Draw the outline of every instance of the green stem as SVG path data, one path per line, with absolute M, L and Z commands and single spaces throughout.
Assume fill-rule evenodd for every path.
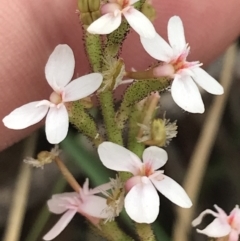
M 87 53 L 88 58 L 93 72 L 101 72 L 102 64 L 102 45 L 100 35 L 95 35 L 91 34 L 86 31 L 85 34 L 85 49 Z
M 104 238 L 110 241 L 135 241 L 130 237 L 127 234 L 121 230 L 115 221 L 113 222 L 109 222 L 105 224 L 102 224 L 100 229 L 97 228 L 91 225 L 90 226 L 94 232 L 95 233 Z
M 144 150 L 145 146 L 143 143 L 139 143 L 137 140 L 137 137 L 140 129 L 137 123 L 141 123 L 142 118 L 142 114 L 143 112 L 135 107 L 130 116 L 129 122 L 128 141 L 128 149 L 133 152 L 141 158 Z
M 103 142 L 103 138 L 101 136 L 98 131 L 97 126 L 95 122 L 92 117 L 86 111 L 84 107 L 80 102 L 76 101 L 74 102 L 72 102 L 69 115 L 69 121 L 81 132 L 86 136 L 97 146 Z
M 113 96 L 112 91 L 108 90 L 101 92 L 99 95 L 100 104 L 102 109 L 102 113 L 105 125 L 108 138 L 108 140 L 117 144 L 122 145 L 123 145 L 123 141 L 121 131 L 118 127 L 117 129 L 117 125 L 115 121 L 115 113 L 113 100 Z
M 118 125 L 118 128 L 122 129 L 123 128 L 125 123 L 128 119 L 134 105 L 135 104 L 143 99 L 148 96 L 151 92 L 156 91 L 162 91 L 166 89 L 169 85 L 169 78 L 163 77 L 162 78 L 152 79 L 142 80 L 134 82 L 133 84 L 129 86 L 124 95 L 123 100 L 119 109 L 116 116 L 116 121 Z
M 126 20 L 125 20 L 121 23 L 120 27 L 113 32 L 108 35 L 107 36 L 107 40 L 104 51 L 104 56 L 109 56 L 114 57 L 119 55 L 123 42 L 125 39 L 130 30 L 130 27 Z
M 139 223 L 135 223 L 136 230 L 140 240 L 143 241 L 156 241 L 156 239 L 152 229 L 150 225 L 148 224 Z

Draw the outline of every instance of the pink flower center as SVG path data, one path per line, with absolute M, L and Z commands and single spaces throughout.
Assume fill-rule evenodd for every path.
M 116 1 L 112 1 L 103 5 L 101 9 L 102 16 L 103 15 L 109 13 L 113 13 L 117 10 L 121 11 L 125 8 L 129 6 L 129 0 L 114 0 Z
M 152 168 L 151 162 L 148 162 L 143 164 L 141 169 L 140 171 L 140 175 L 143 176 L 147 176 L 147 177 L 153 174 L 154 172 L 154 170 Z
M 177 73 L 182 70 L 185 69 L 186 69 L 190 68 L 194 66 L 198 66 L 202 65 L 198 62 L 200 61 L 196 61 L 190 62 L 186 61 L 186 59 L 189 53 L 190 48 L 188 47 L 186 47 L 186 48 L 180 56 L 179 56 L 174 60 L 170 62 L 170 65 L 171 63 L 174 68 L 176 74 Z
M 51 102 L 57 105 L 61 103 L 62 103 L 62 95 L 57 93 L 58 92 L 53 91 L 55 92 L 52 92 L 49 98 Z

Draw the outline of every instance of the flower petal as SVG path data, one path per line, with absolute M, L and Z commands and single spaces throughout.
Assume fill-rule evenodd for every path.
M 167 152 L 161 148 L 153 146 L 145 149 L 143 153 L 143 162 L 146 163 L 151 163 L 151 167 L 155 170 L 156 170 L 165 165 L 167 161 L 168 157 Z
M 205 229 L 201 230 L 197 229 L 197 232 L 200 233 L 204 234 L 210 237 L 216 237 L 214 238 L 221 237 L 225 236 L 229 234 L 231 230 L 231 226 L 227 223 L 227 221 L 223 223 L 220 219 L 216 218 L 213 222 L 208 225 Z
M 125 197 L 125 207 L 126 211 L 132 220 L 133 219 L 135 222 L 140 223 L 151 223 L 155 221 L 158 215 L 159 211 L 160 200 L 158 195 L 154 187 L 147 177 L 142 177 L 142 183 L 134 186 Z
M 66 108 L 63 104 L 59 107 L 54 107 L 49 110 L 46 120 L 45 129 L 48 142 L 52 144 L 57 144 L 61 142 L 66 136 L 68 131 L 69 122 L 68 113 Z
M 133 153 L 125 148 L 121 146 L 111 142 L 104 142 L 98 146 L 98 152 L 100 159 L 104 165 L 108 168 L 112 170 L 119 171 L 125 171 L 130 172 L 134 174 L 138 173 L 140 167 L 141 167 L 142 163 L 138 156 Z
M 115 30 L 120 26 L 121 22 L 121 12 L 118 10 L 114 11 L 116 12 L 114 13 L 108 13 L 104 15 L 95 21 L 89 26 L 87 30 L 89 33 L 96 34 L 108 34 L 114 31 Z M 117 12 L 115 11 L 119 11 L 120 12 Z
M 55 91 L 59 91 L 63 87 L 70 81 L 74 73 L 75 61 L 72 49 L 67 45 L 63 44 L 65 45 L 58 45 L 51 54 L 45 67 L 45 72 L 46 78 L 49 84 Z
M 106 211 L 107 205 L 107 201 L 105 198 L 97 196 L 91 195 L 85 197 L 84 202 L 80 205 L 79 209 L 80 213 L 89 215 L 90 216 L 100 218 L 107 218 L 109 214 Z
M 230 232 L 229 236 L 228 241 L 238 241 L 239 239 L 238 240 L 239 235 L 237 230 L 233 229 L 230 231 Z
M 155 37 L 151 39 L 140 37 L 141 42 L 146 52 L 152 57 L 158 60 L 164 61 L 165 62 L 169 62 L 171 59 L 173 55 L 173 51 L 171 47 L 169 45 L 161 36 L 156 33 Z
M 174 16 L 170 18 L 168 24 L 168 36 L 169 42 L 172 48 L 177 51 L 178 55 L 179 54 L 185 49 L 186 45 L 186 43 L 184 31 L 183 24 L 179 16 Z
M 78 78 L 70 82 L 64 89 L 64 91 L 63 102 L 74 101 L 84 98 L 90 95 L 97 90 L 100 86 L 103 78 L 101 74 L 97 73 L 92 73 Z
M 204 105 L 199 91 L 196 85 L 192 79 L 188 76 L 181 76 L 177 75 L 173 81 L 171 88 L 171 91 L 173 99 L 176 103 L 178 105 L 183 109 L 189 112 L 194 113 L 203 113 L 205 109 L 204 110 Z
M 57 214 L 60 214 L 64 212 L 68 209 L 70 205 L 76 206 L 76 201 L 79 196 L 76 192 L 70 192 L 72 193 L 67 193 L 57 194 L 53 195 L 51 199 L 47 201 L 48 208 L 50 212 Z
M 155 38 L 153 37 L 157 34 L 156 33 L 155 29 L 151 21 L 143 14 L 134 8 L 132 6 L 128 11 L 124 12 L 123 10 L 123 14 L 132 28 L 141 36 L 145 38 Z
M 198 225 L 202 222 L 203 217 L 208 214 L 210 214 L 214 216 L 214 217 L 218 217 L 218 213 L 215 212 L 209 209 L 207 209 L 201 213 L 200 214 L 197 218 L 192 221 L 192 226 L 194 227 Z
M 77 211 L 75 210 L 69 210 L 65 213 L 64 213 L 60 219 L 54 226 L 43 238 L 45 240 L 51 240 L 58 236 L 64 229 L 72 219 L 74 215 L 75 215 Z
M 171 201 L 177 205 L 184 208 L 188 208 L 192 206 L 192 203 L 185 191 L 179 184 L 169 177 L 165 175 L 163 175 L 164 177 L 165 178 L 159 181 L 153 178 L 149 177 L 159 192 L 160 192 Z
M 35 124 L 44 118 L 49 108 L 47 105 L 43 105 L 36 107 L 41 101 L 36 101 L 24 105 L 18 108 L 13 111 L 8 115 L 4 117 L 2 121 L 6 127 L 17 130 L 19 129 L 23 129 Z
M 220 95 L 224 93 L 223 87 L 211 76 L 205 71 L 201 68 L 197 67 L 198 68 L 192 68 L 192 72 L 194 73 L 194 77 L 193 77 L 195 82 L 204 89 L 208 92 L 215 95 Z

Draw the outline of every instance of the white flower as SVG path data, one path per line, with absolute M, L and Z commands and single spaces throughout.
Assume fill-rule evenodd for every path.
M 141 41 L 144 48 L 152 57 L 166 63 L 153 69 L 155 77 L 162 76 L 170 76 L 174 78 L 171 88 L 172 97 L 177 104 L 183 109 L 189 112 L 196 113 L 204 113 L 204 105 L 197 86 L 194 81 L 209 93 L 217 95 L 223 94 L 223 88 L 218 82 L 200 67 L 201 65 L 199 61 L 189 62 L 186 59 L 191 48 L 186 44 L 183 25 L 181 19 L 175 15 L 168 21 L 168 38 L 170 45 L 160 36 L 157 33 L 153 39 L 149 39 L 141 37 Z
M 86 217 L 89 221 L 95 225 L 99 223 L 100 219 L 108 218 L 108 213 L 104 212 L 107 207 L 106 199 L 98 196 L 92 195 L 100 191 L 94 190 L 96 189 L 89 190 L 89 182 L 87 178 L 85 182 L 79 193 L 73 192 L 69 193 L 57 194 L 53 195 L 51 199 L 47 202 L 49 211 L 56 214 L 60 214 L 64 213 L 60 219 L 55 225 L 43 238 L 45 240 L 52 240 L 61 233 L 71 220 L 77 212 Z
M 169 199 L 174 203 L 182 207 L 187 208 L 191 207 L 192 203 L 188 196 L 181 186 L 169 177 L 163 174 L 163 171 L 155 171 L 167 163 L 167 153 L 162 149 L 154 146 L 146 149 L 143 153 L 143 163 L 139 157 L 130 151 L 123 147 L 111 142 L 104 142 L 98 146 L 98 152 L 102 163 L 108 168 L 117 171 L 122 171 L 131 172 L 134 176 L 127 181 L 125 185 L 126 191 L 129 191 L 125 198 L 125 208 L 129 216 L 135 221 L 139 223 L 150 223 L 154 222 L 158 215 L 159 211 L 160 200 L 158 195 L 156 189 Z
M 88 28 L 87 31 L 93 34 L 108 34 L 112 32 L 117 29 L 120 25 L 122 20 L 122 13 L 126 19 L 131 27 L 141 36 L 148 38 L 153 38 L 156 33 L 153 25 L 149 19 L 143 14 L 137 10 L 132 6 L 132 5 L 140 0 L 109 0 L 108 3 L 103 5 L 101 11 L 102 9 L 103 16 L 102 16 L 91 24 Z
M 98 73 L 89 74 L 76 79 L 70 82 L 74 72 L 75 62 L 73 53 L 71 49 L 68 45 L 58 45 L 50 56 L 45 67 L 45 73 L 48 84 L 52 87 L 53 91 L 50 97 L 50 101 L 46 100 L 31 102 L 18 108 L 13 111 L 3 119 L 3 122 L 6 127 L 17 130 L 26 128 L 42 120 L 47 113 L 45 126 L 46 134 L 48 141 L 53 144 L 56 144 L 62 141 L 67 135 L 69 123 L 69 119 L 67 109 L 64 103 L 78 100 L 88 96 L 98 89 L 102 82 L 102 75 Z
M 214 206 L 217 211 L 217 212 L 208 209 L 204 211 L 194 220 L 193 220 L 192 224 L 194 227 L 200 224 L 202 220 L 202 219 L 206 214 L 210 214 L 214 216 L 215 218 L 205 229 L 201 230 L 197 229 L 197 232 L 204 234 L 212 238 L 218 238 L 228 236 L 228 241 L 238 241 L 238 238 L 240 234 L 240 210 L 238 205 L 232 210 L 229 216 L 220 208 L 216 205 L 214 205 Z

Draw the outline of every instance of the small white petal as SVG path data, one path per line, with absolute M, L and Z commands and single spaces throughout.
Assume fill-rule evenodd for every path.
M 64 91 L 63 102 L 74 101 L 84 98 L 90 95 L 97 90 L 100 86 L 103 78 L 101 74 L 97 73 L 92 73 L 78 78 L 70 82 L 64 89 Z
M 49 112 L 46 119 L 45 128 L 47 139 L 49 143 L 53 144 L 57 144 L 61 142 L 66 136 L 68 131 L 69 122 L 68 113 L 66 107 L 63 105 L 61 105 L 61 106 L 57 108 L 57 107 L 50 108 Z
M 107 205 L 107 200 L 104 198 L 98 196 L 90 195 L 84 199 L 84 202 L 80 205 L 79 209 L 82 211 L 79 211 L 84 213 L 82 214 L 86 214 L 93 217 L 100 218 L 107 218 L 109 214 L 106 212 L 105 211 L 108 206 Z
M 173 55 L 173 51 L 171 47 L 169 45 L 161 36 L 156 33 L 155 37 L 151 39 L 140 37 L 141 42 L 143 46 L 143 47 L 148 54 L 154 58 L 161 61 L 168 62 L 170 61 Z
M 108 13 L 104 15 L 95 21 L 89 26 L 87 30 L 89 33 L 96 34 L 109 34 L 115 30 L 120 26 L 121 22 L 121 12 L 119 11 L 116 15 L 112 13 Z
M 100 144 L 98 148 L 98 152 L 100 159 L 104 165 L 108 168 L 112 170 L 119 171 L 125 171 L 130 172 L 134 174 L 138 173 L 140 167 L 141 167 L 142 163 L 138 156 L 133 153 L 125 148 L 121 146 L 111 142 L 104 142 Z
M 74 205 L 76 201 L 75 200 L 80 197 L 79 196 L 76 192 L 70 192 L 72 193 L 67 193 L 57 194 L 53 195 L 51 199 L 47 201 L 48 208 L 50 212 L 57 214 L 60 214 L 66 211 L 69 207 L 70 203 Z
M 222 222 L 220 219 L 216 218 L 213 222 L 208 225 L 205 229 L 201 230 L 197 229 L 197 232 L 204 234 L 210 237 L 216 237 L 214 238 L 221 237 L 225 236 L 229 234 L 231 230 L 231 226 L 227 223 L 227 219 L 226 222 Z
M 133 219 L 135 222 L 140 223 L 151 223 L 155 221 L 158 215 L 159 211 L 160 200 L 155 188 L 154 187 L 147 177 L 142 177 L 143 183 L 135 185 L 129 192 L 126 196 L 125 199 L 125 207 L 126 211 L 132 220 Z
M 123 14 L 132 28 L 141 36 L 147 38 L 155 38 L 153 37 L 157 34 L 156 33 L 155 29 L 151 21 L 143 14 L 134 8 L 130 8 L 128 11 L 124 12 L 123 13 Z
M 156 170 L 165 165 L 167 161 L 168 157 L 167 152 L 161 148 L 153 146 L 145 149 L 143 153 L 143 162 L 146 163 L 151 163 L 151 167 L 155 170 Z
M 214 216 L 214 217 L 218 217 L 218 213 L 215 212 L 209 209 L 206 210 L 201 213 L 200 214 L 197 218 L 192 221 L 192 226 L 194 226 L 194 227 L 198 225 L 202 222 L 203 217 L 208 214 L 210 214 Z
M 165 178 L 160 181 L 159 181 L 153 178 L 149 177 L 159 192 L 160 192 L 171 201 L 177 205 L 184 208 L 188 208 L 192 206 L 192 203 L 185 191 L 179 184 L 169 177 L 165 175 L 163 175 L 164 177 Z
M 14 130 L 22 129 L 26 128 L 37 123 L 44 118 L 49 108 L 47 105 L 43 105 L 36 107 L 41 101 L 36 101 L 24 105 L 18 108 L 13 111 L 2 120 L 5 126 L 11 129 L 16 129 Z
M 69 210 L 65 213 L 64 213 L 60 219 L 54 226 L 43 238 L 45 241 L 51 240 L 58 236 L 64 229 L 72 219 L 74 215 L 75 215 L 77 211 L 75 210 Z
M 179 16 L 174 16 L 170 18 L 168 24 L 168 36 L 169 42 L 173 49 L 175 49 L 179 54 L 183 51 L 186 46 L 186 43 L 184 31 L 183 24 Z
M 178 105 L 183 109 L 189 112 L 194 113 L 203 113 L 205 109 L 204 110 L 204 105 L 199 91 L 198 88 L 192 79 L 188 76 L 176 76 L 174 80 L 173 81 L 171 88 L 171 92 L 173 99 L 176 103 Z
M 197 67 L 199 68 L 193 68 L 192 71 L 195 74 L 193 78 L 196 83 L 208 92 L 215 95 L 220 95 L 224 93 L 223 87 L 211 76 L 205 71 L 201 68 Z
M 45 72 L 46 78 L 50 86 L 56 91 L 60 90 L 63 87 L 70 81 L 74 73 L 75 61 L 72 49 L 67 45 L 58 45 L 51 54 L 45 67 Z
M 233 229 L 230 231 L 230 232 L 229 236 L 228 241 L 238 241 L 239 239 L 239 234 L 237 230 Z

